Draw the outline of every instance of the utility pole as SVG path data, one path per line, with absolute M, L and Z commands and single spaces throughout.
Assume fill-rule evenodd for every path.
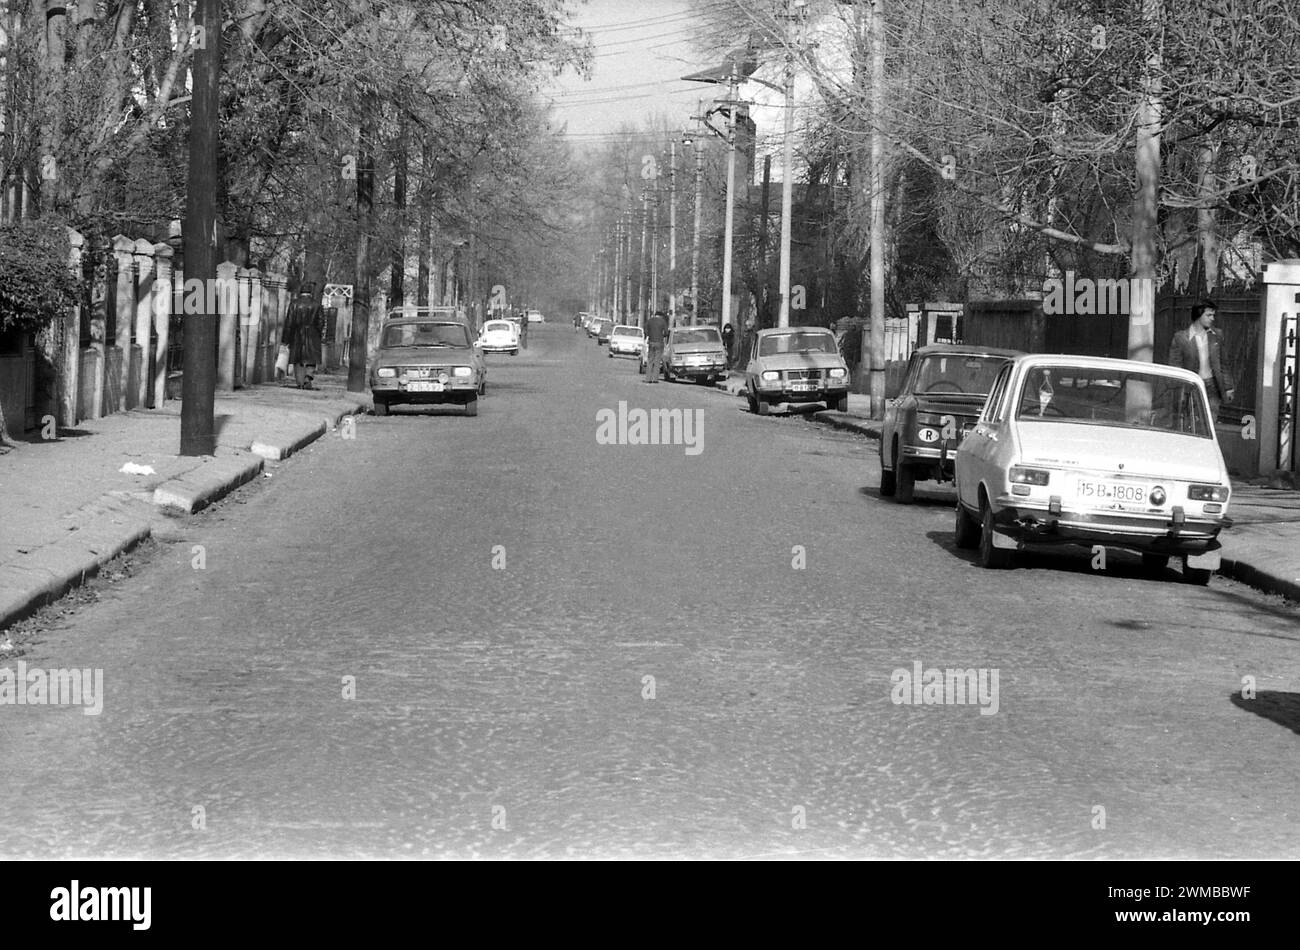
M 197 0 L 196 21 L 199 28 L 192 69 L 193 90 L 185 219 L 183 229 L 184 273 L 187 282 L 196 278 L 205 290 L 215 286 L 219 249 L 217 245 L 217 187 L 220 176 L 218 140 L 219 122 L 219 84 L 222 60 L 220 0 Z M 216 377 L 217 314 L 207 312 L 207 302 L 217 295 L 204 292 L 203 313 L 185 315 L 183 337 L 183 364 L 180 448 L 181 456 L 215 455 L 216 445 L 214 406 Z
M 648 226 L 649 222 L 648 207 L 648 190 L 642 189 L 641 230 L 641 247 L 638 262 L 639 267 L 638 274 L 637 295 L 638 325 L 644 326 L 646 312 L 645 295 L 649 288 L 646 278 L 647 266 Z
M 660 247 L 658 213 L 660 201 L 657 181 L 654 191 L 654 200 L 652 206 L 651 253 L 650 305 L 647 309 L 647 315 L 656 311 L 659 307 L 658 274 L 659 253 Z
M 885 204 L 883 167 L 884 161 L 884 103 L 885 25 L 884 0 L 871 0 L 871 64 L 870 89 L 871 132 L 870 136 L 871 164 L 869 180 L 870 194 L 870 271 L 871 293 L 870 350 L 870 390 L 872 419 L 881 419 L 884 415 L 885 387 L 885 275 L 884 270 Z
M 627 264 L 625 276 L 624 301 L 625 305 L 625 318 L 622 322 L 630 325 L 633 305 L 632 289 L 632 269 L 631 264 L 633 216 L 630 210 L 625 213 L 625 225 L 624 232 L 625 248 L 624 253 Z
M 793 88 L 794 84 L 793 54 L 794 24 L 802 12 L 804 4 L 793 0 L 787 0 L 787 43 L 784 80 L 785 116 L 783 151 L 782 227 L 781 231 L 778 327 L 788 327 L 790 320 L 790 268 L 792 221 L 794 100 Z
M 357 233 L 354 261 L 354 286 L 352 320 L 350 329 L 347 391 L 352 392 L 363 392 L 367 389 L 366 368 L 368 353 L 370 308 L 371 302 L 370 233 L 372 218 L 374 178 L 374 160 L 373 151 L 375 103 L 372 96 L 366 96 L 362 103 L 362 119 L 358 134 L 358 153 L 356 167 L 356 215 Z
M 622 250 L 622 221 L 620 217 L 614 224 L 614 261 L 611 316 L 617 322 L 620 309 L 621 270 Z
M 724 243 L 724 266 L 722 296 L 722 311 L 719 324 L 720 328 L 732 321 L 731 307 L 734 239 L 733 237 L 736 142 L 737 80 L 734 61 L 729 79 L 727 106 L 728 115 L 727 136 L 727 183 Z
M 694 142 L 696 166 L 695 173 L 695 185 L 694 234 L 693 238 L 691 300 L 692 300 L 691 325 L 697 325 L 699 310 L 699 263 L 701 243 L 703 185 L 703 146 L 702 131 Z
M 677 303 L 676 224 L 676 139 L 670 140 L 670 169 L 669 178 L 670 184 L 669 193 L 670 197 L 669 256 L 669 313 L 671 318 L 675 318 Z

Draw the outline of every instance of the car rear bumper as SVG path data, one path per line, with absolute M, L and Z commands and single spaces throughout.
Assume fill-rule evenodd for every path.
M 490 353 L 513 352 L 519 348 L 518 344 L 512 343 L 508 344 L 483 344 L 481 348 L 486 353 Z
M 1057 511 L 1017 504 L 1019 500 L 1005 496 L 997 500 L 994 522 L 999 533 L 1029 543 L 1101 544 L 1123 548 L 1138 552 L 1174 555 L 1189 554 L 1196 555 L 1218 550 L 1221 546 L 1217 539 L 1221 530 L 1231 526 L 1231 520 L 1179 519 L 1178 512 L 1158 515 L 1142 515 L 1104 511 L 1061 509 Z

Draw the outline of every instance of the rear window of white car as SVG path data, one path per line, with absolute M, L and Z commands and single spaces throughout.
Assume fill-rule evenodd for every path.
M 1065 422 L 1166 431 L 1206 438 L 1213 436 L 1204 396 L 1194 382 L 1157 373 L 1070 366 L 1042 365 L 1030 368 L 1025 374 L 1016 408 L 1017 419 L 1039 422 Z
M 485 331 L 504 331 L 509 332 L 512 328 L 512 324 L 506 321 L 493 321 L 485 324 Z
M 643 331 L 640 327 L 626 326 L 614 326 L 612 333 L 618 335 L 639 337 L 643 335 Z

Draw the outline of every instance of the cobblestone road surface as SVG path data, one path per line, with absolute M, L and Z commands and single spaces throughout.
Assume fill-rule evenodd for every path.
M 753 418 L 737 399 L 685 384 L 646 386 L 631 362 L 616 361 L 568 327 L 545 326 L 519 358 L 495 357 L 477 419 L 452 409 L 360 419 L 353 440 L 333 433 L 217 509 L 184 522 L 138 574 L 36 641 L 22 659 L 31 667 L 104 669 L 103 714 L 46 706 L 0 706 L 0 856 L 593 856 L 1205 857 L 1300 856 L 1297 681 L 1300 611 L 1216 577 L 1208 589 L 1143 577 L 1134 559 L 1112 555 L 1103 576 L 1084 552 L 1039 556 L 1013 572 L 984 572 L 951 545 L 951 497 L 939 489 L 909 508 L 876 497 L 875 444 L 795 417 Z M 702 412 L 702 452 L 679 445 L 598 445 L 597 412 L 672 406 Z M 997 706 L 892 703 L 891 673 L 921 667 L 998 670 Z M 1258 699 L 1241 700 L 1242 677 L 1255 676 Z

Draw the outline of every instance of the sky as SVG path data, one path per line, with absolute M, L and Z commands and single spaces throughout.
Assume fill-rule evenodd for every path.
M 624 122 L 639 126 L 657 114 L 678 120 L 685 128 L 701 97 L 712 98 L 716 87 L 680 80 L 681 76 L 721 63 L 721 54 L 714 60 L 696 53 L 690 42 L 694 32 L 687 0 L 591 0 L 575 7 L 571 23 L 589 33 L 594 53 L 592 78 L 586 81 L 570 72 L 555 80 L 547 94 L 554 102 L 556 119 L 566 127 L 575 146 L 600 143 Z

